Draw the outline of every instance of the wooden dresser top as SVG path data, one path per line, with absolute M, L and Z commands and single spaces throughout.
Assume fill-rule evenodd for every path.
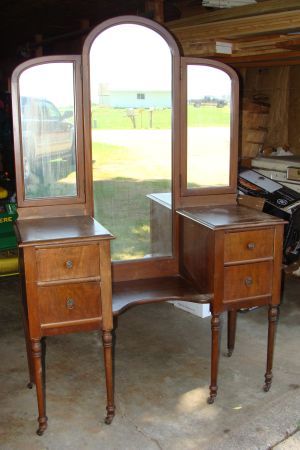
M 252 226 L 261 227 L 285 223 L 285 221 L 280 218 L 264 213 L 255 209 L 244 206 L 234 204 L 234 205 L 203 206 L 199 207 L 190 207 L 177 210 L 177 213 L 198 223 L 206 226 L 212 229 L 220 229 L 248 227 Z
M 111 233 L 90 216 L 72 216 L 68 217 L 57 217 L 37 219 L 31 219 L 17 220 L 15 223 L 15 227 L 18 241 L 20 246 L 24 246 L 29 245 L 43 243 L 60 240 L 61 241 L 102 238 L 100 239 L 112 239 L 113 237 Z

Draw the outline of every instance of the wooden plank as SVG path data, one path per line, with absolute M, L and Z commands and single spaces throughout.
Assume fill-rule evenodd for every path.
M 198 44 L 188 43 L 182 46 L 183 52 L 185 56 L 191 57 L 195 56 L 207 57 L 217 59 L 224 62 L 239 61 L 249 61 L 251 57 L 253 61 L 257 56 L 259 60 L 264 60 L 277 57 L 281 57 L 285 59 L 290 59 L 299 57 L 299 52 L 287 50 L 284 54 L 280 49 L 275 46 L 267 46 L 262 45 L 261 47 L 246 48 L 244 49 L 234 45 L 233 46 L 231 55 L 228 55 L 220 53 L 216 53 L 216 43 L 212 41 L 210 43 L 202 44 Z
M 298 59 L 288 60 L 278 60 L 277 58 L 273 57 L 273 59 L 270 59 L 262 62 L 258 64 L 257 62 L 249 60 L 249 62 L 239 63 L 232 63 L 231 66 L 239 70 L 242 69 L 254 68 L 259 66 L 261 68 L 274 67 L 281 66 L 284 64 L 287 66 L 298 66 L 300 62 L 299 57 Z
M 276 47 L 278 48 L 292 50 L 300 50 L 300 38 L 296 38 L 298 39 L 294 39 L 286 41 L 280 41 L 276 43 Z
M 294 52 L 277 52 L 266 54 L 260 54 L 251 56 L 251 61 L 248 55 L 236 56 L 214 55 L 214 58 L 216 58 L 220 61 L 232 65 L 241 67 L 252 66 L 259 66 L 280 65 L 284 64 L 288 65 L 299 64 L 300 60 L 300 51 Z M 276 61 L 273 59 L 276 58 Z
M 269 0 L 260 3 L 225 9 L 200 14 L 170 22 L 164 23 L 167 27 L 175 31 L 190 25 L 202 24 L 227 20 L 231 20 L 244 17 L 251 17 L 266 14 L 282 12 L 294 10 L 295 11 L 300 10 L 299 0 Z
M 170 30 L 178 39 L 182 44 L 186 42 L 192 43 L 193 42 L 197 43 L 200 39 L 224 39 L 237 38 L 247 36 L 260 35 L 275 32 L 285 32 L 299 29 L 300 25 L 300 8 L 299 13 L 294 11 L 290 11 L 279 13 L 268 14 L 255 17 L 249 17 L 236 19 L 228 21 L 222 21 L 214 23 L 201 24 L 187 27 L 175 30 L 168 24 L 166 24 Z
M 275 48 L 279 44 L 285 42 L 294 41 L 294 38 L 291 36 L 282 35 L 278 34 L 274 35 L 258 36 L 254 36 L 238 39 L 231 39 L 231 43 L 235 45 L 236 48 L 240 50 L 256 48 L 261 47 L 265 47 L 269 46 Z
M 262 54 L 268 54 L 281 52 L 285 48 L 292 51 L 300 50 L 300 39 L 293 36 L 289 36 L 278 34 L 270 34 L 272 35 L 254 36 L 248 36 L 244 38 L 236 39 L 222 39 L 222 42 L 227 42 L 232 44 L 232 57 L 248 56 Z M 197 43 L 191 42 L 192 43 L 187 42 L 182 44 L 182 48 L 185 56 L 197 55 L 206 56 L 218 56 L 223 57 L 224 54 L 220 53 L 216 53 L 216 39 L 204 39 Z
M 263 56 L 259 58 L 264 60 L 270 58 L 273 54 L 273 58 L 279 54 L 283 54 L 279 49 L 266 46 L 266 47 L 263 46 L 258 48 L 248 49 L 243 50 L 233 47 L 233 51 L 231 55 L 227 55 L 222 53 L 216 53 L 216 48 L 215 43 L 208 44 L 199 46 L 195 45 L 189 45 L 183 46 L 184 55 L 189 57 L 196 56 L 207 57 L 216 59 L 224 62 L 231 61 L 237 61 L 241 59 L 249 61 L 250 57 L 252 59 L 257 56 Z M 285 57 L 288 58 L 287 54 L 285 52 Z M 292 52 L 288 52 L 292 56 Z

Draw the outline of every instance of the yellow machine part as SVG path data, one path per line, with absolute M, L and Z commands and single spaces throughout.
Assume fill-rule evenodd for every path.
M 18 273 L 18 257 L 16 256 L 11 256 L 4 258 L 0 258 L 0 276 L 14 275 Z
M 0 199 L 2 199 L 7 198 L 8 195 L 8 191 L 4 188 L 0 186 Z

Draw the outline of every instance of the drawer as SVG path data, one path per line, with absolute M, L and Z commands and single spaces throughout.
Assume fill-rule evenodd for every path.
M 36 254 L 38 277 L 38 281 L 45 281 L 92 277 L 100 275 L 99 256 L 99 249 L 98 245 L 94 244 L 92 245 L 70 246 L 65 246 L 53 248 L 47 248 L 37 249 Z
M 44 325 L 53 323 L 70 322 L 74 321 L 101 317 L 100 283 L 96 282 L 90 282 L 88 283 L 73 283 L 38 287 L 38 295 L 40 319 L 41 325 Z
M 248 231 L 243 231 L 226 233 L 224 239 L 224 263 L 244 261 L 255 259 L 259 259 L 273 256 L 273 246 L 274 232 L 272 228 L 266 229 Z
M 271 294 L 272 290 L 272 281 L 273 265 L 272 261 L 239 265 L 233 266 L 224 267 L 224 303 L 240 299 L 245 299 L 251 297 L 261 296 Z

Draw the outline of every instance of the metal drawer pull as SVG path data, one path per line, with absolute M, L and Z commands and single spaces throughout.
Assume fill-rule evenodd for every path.
M 256 246 L 254 242 L 250 242 L 247 244 L 247 248 L 250 250 L 254 249 Z
M 247 286 L 251 286 L 253 282 L 253 281 L 252 277 L 246 277 L 244 281 L 245 285 Z
M 65 264 L 67 269 L 71 269 L 73 267 L 73 263 L 72 260 L 67 260 Z
M 66 307 L 69 309 L 74 309 L 75 305 L 75 303 L 74 299 L 70 298 L 68 298 L 66 302 Z

